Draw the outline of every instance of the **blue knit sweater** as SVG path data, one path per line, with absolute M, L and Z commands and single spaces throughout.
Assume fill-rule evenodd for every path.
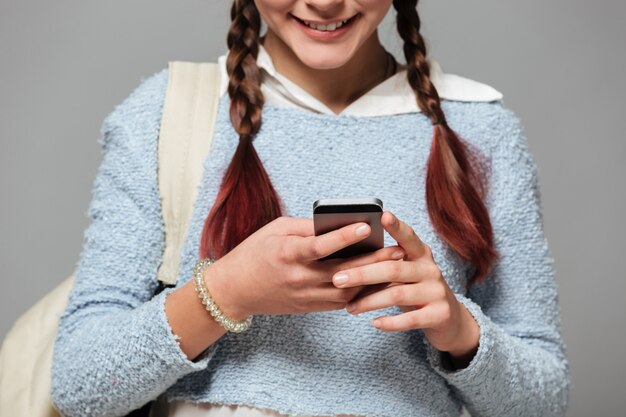
M 95 179 L 83 249 L 75 271 L 76 282 L 60 322 L 54 350 L 51 393 L 54 403 L 65 416 L 122 416 L 163 394 L 166 398 L 268 407 L 287 414 L 331 415 L 345 413 L 378 417 L 459 416 L 463 404 L 476 416 L 559 416 L 565 413 L 569 390 L 569 370 L 560 333 L 559 309 L 553 262 L 543 230 L 537 168 L 517 117 L 500 102 L 442 102 L 450 126 L 486 155 L 491 181 L 487 202 L 501 259 L 486 282 L 466 292 L 465 283 L 471 268 L 439 239 L 429 221 L 424 198 L 425 168 L 432 138 L 432 125 L 423 113 L 368 117 L 325 115 L 298 108 L 264 107 L 262 128 L 253 142 L 290 216 L 312 217 L 312 203 L 319 198 L 376 196 L 401 219 L 408 222 L 433 251 L 434 258 L 450 286 L 480 325 L 480 348 L 467 368 L 451 372 L 420 330 L 384 332 L 369 324 L 374 317 L 402 313 L 397 306 L 350 316 L 345 310 L 288 315 L 257 315 L 250 330 L 241 334 L 227 333 L 192 362 L 182 352 L 166 320 L 164 301 L 172 287 L 151 298 L 157 286 L 156 275 L 164 246 L 164 232 L 157 181 L 157 141 L 168 74 L 167 67 L 142 81 L 136 89 L 103 120 L 100 142 L 103 158 Z M 213 146 L 204 164 L 204 174 L 181 259 L 178 287 L 188 281 L 197 255 L 202 224 L 215 197 L 223 174 L 239 141 L 228 119 L 228 94 L 220 100 Z M 396 244 L 385 232 L 385 246 Z

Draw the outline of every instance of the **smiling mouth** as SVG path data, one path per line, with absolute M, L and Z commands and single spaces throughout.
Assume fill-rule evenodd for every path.
M 318 24 L 311 21 L 304 20 L 299 18 L 294 15 L 290 15 L 297 21 L 306 26 L 319 31 L 327 32 L 331 32 L 336 30 L 340 28 L 351 24 L 355 19 L 358 15 L 358 13 L 348 19 L 343 20 L 339 20 L 326 24 Z

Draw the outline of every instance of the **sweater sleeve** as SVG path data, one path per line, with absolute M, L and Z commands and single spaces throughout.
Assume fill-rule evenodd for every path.
M 459 300 L 474 317 L 480 328 L 479 348 L 469 365 L 461 370 L 452 370 L 447 364 L 446 357 L 426 341 L 429 361 L 436 371 L 444 377 L 474 416 L 565 416 L 568 401 L 570 381 L 569 368 L 561 335 L 558 300 L 553 261 L 544 232 L 537 166 L 530 152 L 518 118 L 509 110 L 503 109 L 500 119 L 506 120 L 497 127 L 499 140 L 492 150 L 490 190 L 487 199 L 497 248 L 501 256 L 484 283 L 473 286 L 466 295 L 456 294 Z
M 51 375 L 51 395 L 54 406 L 66 417 L 93 416 L 122 416 L 154 399 L 183 376 L 206 368 L 215 352 L 217 344 L 212 345 L 193 361 L 189 360 L 180 347 L 168 323 L 164 308 L 165 299 L 175 288 L 167 288 L 152 298 L 158 284 L 156 275 L 164 247 L 164 233 L 157 179 L 157 140 L 167 74 L 164 70 L 143 81 L 127 99 L 105 118 L 101 129 L 99 142 L 103 157 L 95 178 L 88 214 L 90 223 L 85 232 L 82 251 L 74 273 L 75 281 L 66 306 L 59 319 L 59 326 L 54 348 Z

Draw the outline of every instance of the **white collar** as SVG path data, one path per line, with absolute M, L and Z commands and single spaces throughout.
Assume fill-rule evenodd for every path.
M 421 111 L 416 103 L 415 95 L 406 78 L 406 66 L 399 63 L 398 72 L 373 88 L 344 109 L 339 115 L 366 116 L 376 116 L 417 112 Z M 332 110 L 305 90 L 275 70 L 271 57 L 261 43 L 258 51 L 257 64 L 264 74 L 262 88 L 265 98 L 265 102 L 290 107 L 296 106 L 326 114 L 337 115 Z M 499 100 L 503 97 L 501 93 L 491 86 L 458 75 L 443 73 L 440 65 L 432 59 L 427 59 L 431 69 L 431 79 L 441 98 L 449 100 L 471 102 L 485 102 Z M 226 53 L 217 59 L 221 69 L 220 97 L 227 92 L 228 78 L 226 70 Z

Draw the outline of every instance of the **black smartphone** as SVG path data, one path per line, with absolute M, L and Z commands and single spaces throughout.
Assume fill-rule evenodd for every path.
M 353 223 L 362 222 L 368 223 L 372 230 L 368 237 L 320 259 L 321 261 L 333 258 L 347 258 L 352 256 L 377 250 L 384 247 L 384 230 L 381 223 L 381 218 L 383 210 L 383 204 L 380 199 L 372 197 L 362 198 L 320 199 L 313 203 L 313 215 L 315 236 L 317 236 Z

